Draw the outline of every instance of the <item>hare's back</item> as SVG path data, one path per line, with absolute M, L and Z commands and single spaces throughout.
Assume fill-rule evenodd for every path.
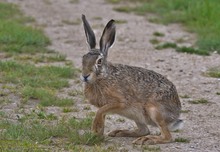
M 174 84 L 165 77 L 162 75 L 151 70 L 145 69 L 144 68 L 125 65 L 119 64 L 115 64 L 117 65 L 111 65 L 109 68 L 111 72 L 111 79 L 113 79 L 118 83 L 118 87 L 122 89 L 127 95 L 131 94 L 140 100 L 145 99 L 155 98 L 155 100 L 163 102 L 177 102 L 178 105 L 179 103 L 179 98 L 175 87 Z
M 131 66 L 119 64 L 116 64 L 111 66 L 110 71 L 112 77 L 118 80 L 120 80 L 119 83 L 130 85 L 133 85 L 137 87 L 144 87 L 142 86 L 148 87 L 149 91 L 151 91 L 159 89 L 159 90 L 164 89 L 170 88 L 174 84 L 170 81 L 164 76 L 151 70 L 139 67 Z

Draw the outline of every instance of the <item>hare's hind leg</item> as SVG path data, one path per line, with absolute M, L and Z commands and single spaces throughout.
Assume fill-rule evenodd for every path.
M 109 133 L 108 135 L 112 137 L 137 137 L 144 136 L 150 134 L 150 132 L 147 126 L 148 123 L 146 119 L 146 114 L 144 108 L 143 110 L 143 105 L 138 103 L 136 103 L 129 107 L 128 107 L 123 111 L 120 112 L 122 113 L 118 113 L 118 114 L 126 117 L 132 120 L 134 120 L 137 126 L 137 129 L 133 130 L 115 130 Z
M 167 143 L 172 141 L 172 137 L 170 132 L 168 128 L 168 126 L 158 108 L 159 107 L 153 104 L 149 104 L 147 105 L 146 106 L 146 111 L 147 111 L 149 116 L 154 123 L 158 126 L 161 132 L 161 135 L 157 136 L 158 135 L 149 135 L 137 138 L 137 139 L 133 141 L 133 144 L 141 144 L 141 145 L 145 143 L 150 144 L 160 144 Z
M 115 137 L 138 137 L 150 134 L 150 132 L 146 124 L 140 123 L 141 122 L 136 122 L 138 128 L 135 130 L 115 130 L 109 133 L 108 136 Z

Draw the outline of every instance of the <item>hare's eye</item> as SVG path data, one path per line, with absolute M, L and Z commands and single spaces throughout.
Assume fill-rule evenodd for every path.
M 97 60 L 97 64 L 100 65 L 102 64 L 102 58 L 101 58 Z

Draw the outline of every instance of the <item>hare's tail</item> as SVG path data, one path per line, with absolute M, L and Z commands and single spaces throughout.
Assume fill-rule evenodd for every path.
M 169 125 L 169 130 L 172 131 L 182 130 L 184 124 L 183 120 L 179 119 L 177 119 L 177 120 Z

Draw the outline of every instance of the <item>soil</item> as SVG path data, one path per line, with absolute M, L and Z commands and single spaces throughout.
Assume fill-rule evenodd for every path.
M 176 86 L 181 98 L 182 108 L 184 112 L 181 116 L 185 123 L 182 131 L 176 133 L 172 133 L 174 139 L 178 137 L 188 139 L 190 143 L 176 142 L 168 144 L 159 145 L 162 152 L 172 152 L 176 151 L 181 152 L 191 151 L 196 152 L 215 152 L 220 151 L 220 95 L 215 94 L 220 91 L 220 80 L 215 78 L 208 77 L 203 74 L 211 67 L 220 66 L 220 56 L 214 53 L 210 56 L 205 56 L 193 55 L 182 53 L 177 53 L 174 49 L 156 50 L 153 45 L 149 41 L 156 38 L 162 42 L 180 42 L 179 45 L 190 46 L 194 45 L 196 38 L 194 34 L 186 32 L 182 26 L 177 24 L 164 25 L 152 23 L 146 19 L 151 15 L 140 16 L 130 13 L 120 13 L 113 10 L 114 5 L 106 3 L 104 0 L 80 0 L 75 2 L 71 0 L 6 0 L 19 5 L 26 15 L 33 17 L 36 21 L 35 27 L 41 27 L 52 41 L 51 48 L 61 53 L 66 55 L 68 59 L 73 61 L 76 67 L 81 68 L 81 56 L 87 52 L 87 45 L 85 39 L 85 35 L 81 21 L 81 15 L 85 14 L 93 28 L 97 38 L 99 38 L 106 23 L 111 19 L 126 22 L 122 24 L 117 23 L 117 35 L 115 44 L 109 51 L 109 61 L 119 63 L 143 67 L 156 71 L 168 77 Z M 133 129 L 134 125 L 132 121 L 116 116 L 110 116 L 105 125 L 106 132 L 116 129 L 121 128 Z M 103 144 L 106 146 L 113 144 L 122 149 L 126 149 L 129 151 L 140 151 L 140 148 L 132 146 L 132 141 L 135 138 L 110 138 Z M 209 101 L 207 104 L 193 104 L 188 101 L 205 98 Z M 165 34 L 165 37 L 157 37 L 152 34 L 157 31 Z M 159 131 L 154 128 L 149 128 L 154 132 Z M 83 102 L 79 102 L 77 106 L 80 107 Z M 190 98 L 183 98 L 187 95 Z M 79 115 L 84 114 L 83 110 Z M 96 108 L 92 107 L 95 112 Z

